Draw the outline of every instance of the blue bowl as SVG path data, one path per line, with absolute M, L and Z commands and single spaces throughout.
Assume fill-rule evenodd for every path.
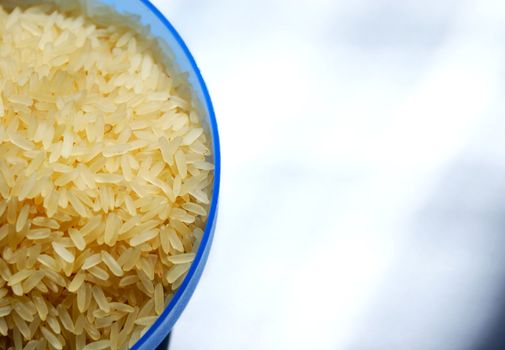
M 218 131 L 214 111 L 208 91 L 198 67 L 189 50 L 176 30 L 157 8 L 148 0 L 101 0 L 96 2 L 111 7 L 120 14 L 131 15 L 137 15 L 142 25 L 150 27 L 150 35 L 164 42 L 170 48 L 170 52 L 164 52 L 173 59 L 177 68 L 182 72 L 187 72 L 189 82 L 205 114 L 204 123 L 210 133 L 212 141 L 212 155 L 215 166 L 213 190 L 208 218 L 204 233 L 194 261 L 187 274 L 185 279 L 164 311 L 157 320 L 132 348 L 136 350 L 152 350 L 159 346 L 168 335 L 187 304 L 193 293 L 199 280 L 207 260 L 215 229 L 220 181 L 220 151 Z

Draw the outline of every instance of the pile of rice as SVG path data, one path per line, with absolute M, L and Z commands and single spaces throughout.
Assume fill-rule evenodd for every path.
M 98 25 L 85 16 L 68 16 L 41 6 L 8 11 L 0 6 L 0 332 L 0 349 L 125 349 L 131 347 L 154 322 L 181 283 L 193 259 L 205 226 L 213 177 L 213 166 L 209 159 L 209 141 L 189 92 L 190 88 L 183 75 L 157 63 L 151 43 L 131 31 L 115 26 Z

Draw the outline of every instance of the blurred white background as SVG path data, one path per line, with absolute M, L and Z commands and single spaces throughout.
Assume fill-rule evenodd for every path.
M 222 140 L 223 171 L 219 218 L 214 243 L 206 270 L 192 300 L 174 329 L 171 349 L 233 350 L 434 349 L 501 349 L 505 283 L 504 251 L 505 235 L 505 99 L 505 5 L 504 1 L 408 0 L 238 0 L 153 0 L 174 24 L 196 58 L 213 98 Z

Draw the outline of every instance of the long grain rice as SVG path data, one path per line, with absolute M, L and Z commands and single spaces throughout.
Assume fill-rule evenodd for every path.
M 16 284 L 21 282 L 32 275 L 34 271 L 32 270 L 26 270 L 26 269 L 18 272 L 13 275 L 8 279 L 7 284 L 8 286 L 12 286 Z
M 155 311 L 157 315 L 160 315 L 163 311 L 165 305 L 164 304 L 164 292 L 162 283 L 158 283 L 155 288 L 154 295 Z
M 103 340 L 91 343 L 90 343 L 83 348 L 83 350 L 101 350 L 105 349 L 110 348 L 110 340 Z
M 47 306 L 43 298 L 44 297 L 42 297 L 38 295 L 34 295 L 33 298 L 34 303 L 38 314 L 40 319 L 43 321 L 45 321 L 49 311 L 48 310 Z
M 107 271 L 97 266 L 94 266 L 89 269 L 89 273 L 93 275 L 95 277 L 99 279 L 104 281 L 108 280 L 110 276 L 107 272 Z
M 168 257 L 168 260 L 175 265 L 179 264 L 183 264 L 190 263 L 192 262 L 195 256 L 195 253 L 184 253 L 186 254 L 181 254 Z
M 22 287 L 25 294 L 29 292 L 37 286 L 41 281 L 44 278 L 45 274 L 43 271 L 36 271 L 28 278 L 22 283 Z
M 108 312 L 110 311 L 110 306 L 108 302 L 102 289 L 103 288 L 97 287 L 99 286 L 94 286 L 92 289 L 93 296 L 97 304 L 103 311 Z
M 85 277 L 85 273 L 81 272 L 78 272 L 74 277 L 70 284 L 67 286 L 68 291 L 73 293 L 77 291 L 82 285 L 84 282 L 86 275 Z
M 17 329 L 22 334 L 25 339 L 29 339 L 30 337 L 30 330 L 25 320 L 21 318 L 18 314 L 14 313 L 12 314 L 12 318 Z
M 63 347 L 61 343 L 57 337 L 48 329 L 47 328 L 42 326 L 40 329 L 44 337 L 47 341 L 53 348 L 61 350 Z
M 78 250 L 83 251 L 86 247 L 86 242 L 83 237 L 81 232 L 78 230 L 71 228 L 69 228 L 68 232 L 71 239 L 75 246 Z
M 58 320 L 55 316 L 51 315 L 50 315 L 47 317 L 47 321 L 46 321 L 48 325 L 55 334 L 60 334 L 61 332 L 61 328 L 60 324 Z
M 132 20 L 117 20 L 113 26 L 77 13 L 83 10 L 60 0 L 51 0 L 44 5 L 23 9 L 0 5 L 0 80 L 0 184 L 0 343 L 0 347 L 29 350 L 58 349 L 99 350 L 129 348 L 142 336 L 161 313 L 182 281 L 195 257 L 208 214 L 214 166 L 211 160 L 209 136 L 200 121 L 204 118 L 190 92 L 192 88 L 160 51 L 156 42 L 121 24 Z M 69 9 L 66 13 L 53 2 Z
M 101 262 L 101 254 L 95 254 L 85 259 L 83 264 L 81 268 L 84 270 L 90 269 L 91 268 L 97 265 Z
M 8 332 L 8 326 L 4 318 L 2 317 L 0 317 L 0 334 L 4 336 L 7 336 Z
M 30 340 L 25 346 L 23 349 L 24 350 L 36 350 L 38 346 L 38 341 L 34 340 Z
M 75 330 L 73 322 L 69 313 L 67 309 L 61 305 L 58 305 L 57 309 L 58 313 L 59 319 L 64 328 L 73 333 Z
M 10 314 L 12 310 L 12 306 L 8 305 L 4 306 L 1 306 L 0 309 L 0 317 L 2 317 L 6 316 Z
M 102 250 L 102 259 L 105 264 L 109 269 L 115 276 L 120 277 L 124 275 L 124 271 L 121 268 L 121 267 L 115 259 L 111 254 L 104 250 L 103 252 Z
M 74 262 L 75 258 L 75 256 L 67 249 L 61 244 L 53 241 L 52 245 L 55 252 L 55 253 L 65 261 L 69 263 L 70 263 Z

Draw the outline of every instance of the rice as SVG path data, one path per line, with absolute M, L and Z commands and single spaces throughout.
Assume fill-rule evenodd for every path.
M 148 317 L 143 317 L 136 320 L 135 323 L 136 325 L 147 326 L 153 323 L 157 318 L 157 316 L 146 316 Z
M 83 348 L 83 350 L 101 350 L 105 349 L 110 348 L 110 340 L 103 340 L 91 343 L 90 343 Z
M 159 315 L 163 312 L 164 306 L 164 296 L 163 285 L 160 283 L 158 283 L 155 288 L 154 295 L 155 310 L 157 315 Z
M 47 317 L 48 313 L 48 308 L 42 296 L 34 294 L 33 299 L 40 320 L 45 321 Z
M 186 79 L 160 52 L 155 41 L 128 28 L 131 19 L 123 19 L 110 25 L 83 15 L 70 3 L 54 0 L 63 8 L 50 4 L 21 9 L 0 5 L 0 153 L 0 275 L 0 347 L 31 350 L 48 348 L 89 350 L 124 349 L 132 346 L 147 330 L 162 312 L 192 264 L 207 219 L 214 167 L 210 159 L 210 140 Z
M 53 241 L 52 246 L 53 248 L 55 253 L 62 259 L 69 263 L 70 263 L 74 262 L 75 258 L 75 256 L 67 249 L 62 245 L 60 243 L 54 242 Z
M 181 254 L 168 257 L 168 260 L 175 265 L 180 264 L 184 264 L 192 262 L 195 256 L 195 254 L 193 253 L 184 253 L 186 254 Z
M 186 263 L 187 264 L 181 264 L 175 265 L 167 271 L 166 275 L 166 279 L 169 283 L 173 283 L 186 272 L 189 267 L 190 264 Z
M 14 313 L 13 312 L 12 317 L 12 318 L 17 329 L 22 334 L 25 339 L 29 339 L 30 337 L 30 330 L 25 320 L 21 318 L 18 314 Z
M 66 309 L 66 308 L 61 305 L 58 305 L 57 310 L 60 321 L 64 328 L 73 333 L 75 332 L 75 330 L 73 322 L 70 315 Z
M 50 330 L 45 327 L 42 326 L 40 329 L 42 335 L 53 348 L 58 349 L 63 349 L 63 347 L 61 343 L 58 338 Z
M 102 250 L 102 260 L 104 263 L 115 276 L 120 277 L 124 275 L 124 271 L 122 270 L 120 265 L 119 265 L 115 259 L 111 254 L 104 250 L 103 252 Z
M 2 317 L 6 316 L 10 314 L 12 310 L 12 307 L 9 305 L 1 307 L 0 308 L 0 317 Z
M 45 276 L 45 273 L 42 271 L 36 271 L 22 283 L 22 287 L 24 292 L 29 292 L 37 286 Z
M 105 281 L 109 280 L 110 275 L 107 272 L 107 271 L 97 266 L 94 266 L 89 269 L 89 273 L 93 276 L 101 280 Z
M 92 289 L 93 296 L 97 304 L 100 308 L 102 310 L 106 312 L 110 312 L 110 306 L 108 302 L 102 289 L 103 288 L 97 287 L 99 286 L 94 286 Z
M 73 243 L 78 250 L 83 251 L 86 247 L 86 242 L 83 237 L 81 232 L 78 230 L 69 227 L 68 232 L 70 237 Z
M 86 275 L 82 272 L 78 272 L 74 277 L 70 284 L 67 286 L 68 291 L 73 293 L 77 291 L 82 285 L 84 282 Z

